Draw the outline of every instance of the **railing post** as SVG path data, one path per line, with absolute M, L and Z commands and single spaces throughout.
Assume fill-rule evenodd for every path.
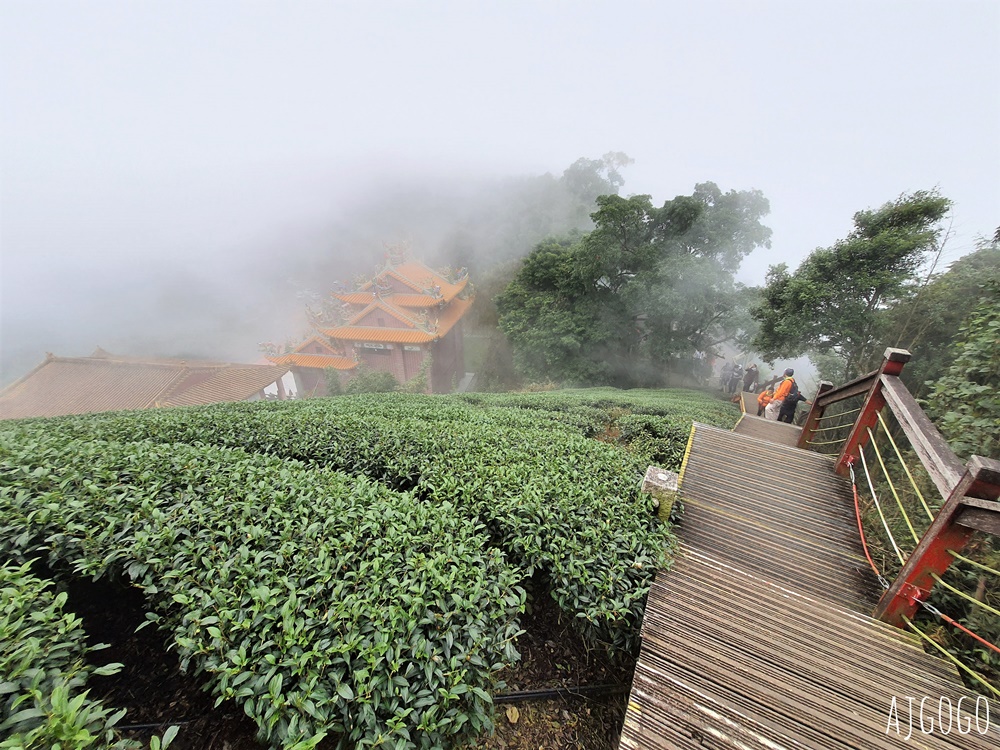
M 1000 515 L 1000 504 L 994 503 L 1000 496 L 1000 461 L 973 456 L 959 482 L 953 489 L 925 534 L 902 568 L 896 580 L 880 599 L 873 616 L 899 627 L 903 626 L 903 617 L 912 618 L 920 602 L 926 600 L 935 583 L 935 575 L 940 577 L 954 561 L 949 551 L 960 552 L 976 529 L 991 530 L 995 533 Z
M 848 474 L 850 462 L 858 459 L 862 448 L 868 441 L 868 430 L 876 425 L 879 413 L 886 403 L 882 391 L 881 374 L 898 376 L 911 357 L 910 351 L 888 347 L 884 353 L 884 358 L 881 366 L 875 376 L 863 406 L 837 459 L 836 467 L 837 473 Z
M 818 423 L 822 417 L 826 407 L 820 406 L 820 396 L 833 388 L 833 384 L 828 381 L 821 381 L 803 426 L 799 440 L 798 447 L 802 449 L 808 449 L 808 445 L 812 439 Z

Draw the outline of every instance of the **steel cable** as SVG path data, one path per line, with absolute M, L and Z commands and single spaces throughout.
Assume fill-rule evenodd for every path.
M 817 418 L 817 422 L 827 419 L 837 418 L 861 412 L 861 407 L 858 408 L 853 410 L 843 412 L 839 412 L 835 414 L 827 415 Z
M 903 619 L 911 629 L 921 638 L 943 654 L 948 659 L 953 662 L 961 669 L 967 673 L 978 682 L 982 684 L 999 697 L 1000 697 L 1000 691 L 976 672 L 967 666 L 948 651 L 918 628 L 910 619 L 903 615 Z
M 999 654 L 1000 654 L 1000 647 L 990 642 L 964 626 L 949 616 L 943 613 L 935 607 L 921 600 L 917 601 L 929 612 L 938 617 L 948 624 L 960 630 L 970 636 L 983 645 Z
M 956 559 L 969 564 L 984 571 L 1000 577 L 1000 571 L 965 557 L 951 549 L 946 552 Z
M 884 589 L 888 589 L 889 585 L 874 562 L 869 551 L 863 527 L 862 519 L 861 515 L 859 494 L 857 490 L 857 485 L 853 468 L 853 460 L 847 464 L 852 478 L 852 484 L 858 527 L 863 549 L 868 562 Z
M 863 448 L 859 447 L 859 453 L 866 478 L 872 494 L 872 498 L 884 528 L 901 565 L 905 563 L 905 559 L 892 534 L 878 499 L 878 497 L 873 485 L 871 477 L 865 457 Z M 852 468 L 852 482 L 854 477 Z
M 908 478 L 913 489 L 925 510 L 930 520 L 933 521 L 934 516 L 918 487 L 906 463 L 883 418 L 881 411 L 876 414 Z
M 996 616 L 1000 617 L 1000 611 L 993 607 L 981 601 L 946 582 L 937 574 L 932 572 L 931 575 L 937 583 L 950 591 Z
M 867 429 L 872 447 L 875 452 L 882 470 L 883 474 L 901 512 L 903 518 L 912 536 L 915 543 L 919 544 L 919 538 L 896 490 L 881 454 L 875 441 L 875 437 L 871 429 Z
M 820 446 L 827 445 L 841 444 L 844 442 L 844 438 L 832 441 L 807 441 L 807 444 Z
M 830 431 L 838 429 L 842 429 L 846 427 L 852 427 L 854 423 L 845 423 L 830 427 L 820 428 L 815 428 L 812 432 L 823 432 Z

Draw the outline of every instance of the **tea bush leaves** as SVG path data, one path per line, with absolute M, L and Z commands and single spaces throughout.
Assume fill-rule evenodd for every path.
M 7 564 L 0 566 L 0 739 L 0 749 L 64 746 L 70 748 L 111 748 L 118 750 L 142 747 L 139 743 L 116 739 L 113 728 L 125 711 L 115 712 L 90 697 L 85 687 L 89 673 L 110 674 L 122 665 L 111 665 L 96 669 L 87 666 L 84 660 L 88 651 L 81 619 L 64 610 L 66 593 L 52 594 L 51 583 L 31 575 L 29 562 L 18 566 Z
M 490 691 L 496 671 L 517 658 L 514 642 L 525 596 L 517 584 L 521 577 L 486 540 L 481 528 L 448 506 L 425 503 L 409 494 L 394 493 L 370 481 L 241 451 L 182 445 L 93 441 L 68 443 L 50 436 L 7 436 L 0 443 L 3 470 L 0 494 L 4 554 L 22 558 L 47 554 L 51 564 L 71 563 L 77 572 L 95 577 L 122 572 L 145 590 L 154 608 L 149 617 L 170 633 L 183 665 L 209 675 L 214 694 L 241 704 L 272 744 L 283 745 L 331 732 L 347 747 L 440 747 L 450 735 L 477 734 L 491 726 Z
M 299 402 L 235 404 L 6 423 L 0 430 L 0 555 L 21 560 L 39 556 L 88 576 L 123 576 L 143 588 L 150 604 L 149 620 L 167 632 L 185 667 L 206 677 L 217 699 L 238 702 L 272 745 L 305 749 L 327 735 L 341 747 L 431 748 L 449 746 L 489 730 L 497 671 L 518 658 L 514 644 L 525 603 L 519 581 L 538 572 L 548 583 L 552 596 L 593 644 L 634 651 L 646 596 L 657 566 L 667 564 L 671 537 L 638 487 L 647 463 L 678 466 L 692 419 L 731 426 L 736 416 L 729 403 L 691 392 L 626 392 L 601 389 L 550 393 L 441 397 L 398 394 L 361 395 Z

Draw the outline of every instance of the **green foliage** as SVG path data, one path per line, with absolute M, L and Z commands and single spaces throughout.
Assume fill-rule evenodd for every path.
M 143 589 L 151 605 L 150 620 L 169 633 L 183 668 L 205 675 L 219 700 L 235 700 L 258 725 L 261 738 L 281 747 L 335 733 L 339 747 L 441 747 L 451 736 L 475 735 L 491 727 L 489 693 L 498 670 L 518 657 L 513 645 L 525 596 L 515 584 L 520 577 L 487 542 L 482 527 L 446 503 L 429 504 L 411 495 L 392 492 L 367 480 L 238 450 L 142 441 L 67 440 L 37 427 L 3 434 L 0 443 L 0 518 L 4 519 L 0 552 L 16 558 L 47 554 L 51 565 L 70 565 L 83 576 L 124 576 Z M 124 431 L 108 421 L 107 436 Z
M 114 727 L 126 711 L 113 712 L 98 701 L 91 699 L 85 687 L 89 673 L 112 674 L 122 665 L 112 664 L 96 669 L 86 666 L 84 659 L 89 649 L 80 618 L 64 610 L 66 594 L 52 594 L 50 583 L 31 575 L 29 562 L 18 566 L 0 565 L 0 732 L 0 748 L 8 749 L 37 747 L 106 748 L 122 750 L 141 747 L 140 743 L 116 739 Z M 170 740 L 166 736 L 160 746 L 165 748 Z
M 750 312 L 761 325 L 752 345 L 769 363 L 780 357 L 794 357 L 810 351 L 836 354 L 842 362 L 841 376 L 833 382 L 842 382 L 861 374 L 882 351 L 887 327 L 886 308 L 904 295 L 907 284 L 912 284 L 927 252 L 935 246 L 940 233 L 937 225 L 950 207 L 950 202 L 933 191 L 920 191 L 900 198 L 875 210 L 862 211 L 854 215 L 854 228 L 847 238 L 826 249 L 816 249 L 792 275 L 783 263 L 769 269 L 761 303 Z
M 359 367 L 357 372 L 348 382 L 344 391 L 347 394 L 380 393 L 387 393 L 399 390 L 400 386 L 394 375 L 389 372 L 363 369 Z
M 0 429 L 0 554 L 16 559 L 44 556 L 52 567 L 70 567 L 80 575 L 123 577 L 144 590 L 151 622 L 167 633 L 184 666 L 202 677 L 219 701 L 233 701 L 257 722 L 262 739 L 287 748 L 318 741 L 325 731 L 336 747 L 446 747 L 489 730 L 498 670 L 517 658 L 514 642 L 525 598 L 517 582 L 538 572 L 558 604 L 595 646 L 635 650 L 646 596 L 657 566 L 664 564 L 671 538 L 638 485 L 654 451 L 660 464 L 679 460 L 692 419 L 731 425 L 736 416 L 730 405 L 701 393 L 604 390 L 444 397 L 390 394 L 117 413 L 6 423 Z
M 991 282 L 1000 283 L 1000 244 L 980 241 L 975 251 L 955 261 L 946 272 L 931 277 L 926 284 L 909 291 L 909 295 L 887 311 L 888 319 L 887 325 L 892 337 L 886 340 L 893 346 L 909 350 L 913 356 L 901 375 L 912 393 L 919 396 L 925 392 L 927 382 L 937 380 L 945 374 L 952 361 L 952 345 L 959 327 L 982 298 L 984 286 Z
M 433 356 L 429 350 L 424 355 L 418 374 L 397 389 L 405 393 L 418 394 L 424 393 L 428 391 L 432 369 Z
M 526 259 L 518 276 L 497 300 L 501 328 L 514 348 L 514 361 L 519 371 L 529 380 L 541 380 L 556 377 L 578 384 L 616 383 L 626 376 L 626 372 L 616 373 L 616 365 L 625 364 L 621 356 L 634 332 L 627 312 L 607 290 L 589 288 L 576 277 L 577 247 L 563 240 L 543 243 Z
M 442 200 L 438 191 L 430 191 L 434 196 L 433 205 L 420 205 L 420 212 L 440 216 L 443 211 L 458 209 L 453 225 L 463 227 L 441 241 L 441 262 L 457 267 L 469 266 L 475 277 L 482 280 L 488 268 L 477 264 L 505 264 L 524 257 L 535 245 L 549 237 L 592 228 L 591 214 L 596 196 L 616 193 L 624 183 L 622 172 L 632 161 L 626 154 L 611 151 L 599 159 L 579 158 L 560 175 L 547 174 L 506 180 L 497 184 L 484 185 L 479 193 L 470 194 L 467 189 L 453 200 Z M 480 299 L 495 294 L 487 280 Z M 399 221 L 399 203 L 397 199 L 392 206 L 394 219 Z M 425 194 L 415 200 L 423 204 L 429 199 Z M 413 220 L 418 224 L 424 219 L 418 214 Z M 473 311 L 472 326 L 478 324 Z
M 769 244 L 770 231 L 759 222 L 769 209 L 766 199 L 757 191 L 723 193 L 713 183 L 698 184 L 692 196 L 680 196 L 657 209 L 649 196 L 602 195 L 597 200 L 594 230 L 587 235 L 546 241 L 535 248 L 497 302 L 499 324 L 514 348 L 515 362 L 523 375 L 532 380 L 553 379 L 575 384 L 652 385 L 660 384 L 665 370 L 676 369 L 698 349 L 706 350 L 737 335 L 741 311 L 749 304 L 745 290 L 734 283 L 732 275 L 743 256 L 757 246 Z
M 951 350 L 953 361 L 946 374 L 935 383 L 926 403 L 928 412 L 959 457 L 967 458 L 973 454 L 993 458 L 1000 458 L 1000 348 L 1000 282 L 994 281 L 983 288 L 978 304 L 958 331 L 955 345 Z
M 490 334 L 481 368 L 477 371 L 476 390 L 487 392 L 500 392 L 514 390 L 521 386 L 522 382 L 515 369 L 512 349 L 506 336 L 497 328 Z
M 339 371 L 332 367 L 324 368 L 324 378 L 327 396 L 336 396 L 343 394 L 343 387 L 340 380 Z
M 599 160 L 580 158 L 564 171 L 561 182 L 578 200 L 582 206 L 590 206 L 599 196 L 612 194 L 617 195 L 620 187 L 625 183 L 619 170 L 635 161 L 622 152 L 608 152 Z
M 944 501 L 915 453 L 908 447 L 902 431 L 885 410 L 895 441 L 903 449 L 899 457 L 894 456 L 895 452 L 884 430 L 877 430 L 875 440 L 890 475 L 885 473 L 872 447 L 866 448 L 871 477 L 870 486 L 862 465 L 858 467 L 862 516 L 868 548 L 880 571 L 890 582 L 898 577 L 902 564 L 894 548 L 897 545 L 904 560 L 913 552 L 918 540 L 924 537 Z M 942 577 L 944 582 L 967 595 L 996 609 L 1000 608 L 1000 579 L 985 572 L 974 564 L 1000 570 L 1000 552 L 995 548 L 997 536 L 977 535 L 961 553 L 969 562 L 955 560 Z M 995 685 L 1000 684 L 1000 656 L 924 609 L 917 609 L 916 616 L 920 627 L 966 665 Z M 931 605 L 992 643 L 1000 642 L 1000 618 L 939 583 L 933 587 L 929 600 Z M 962 673 L 969 688 L 992 695 L 986 687 Z M 904 463 L 911 470 L 908 478 L 903 470 Z M 877 507 L 872 497 L 871 487 L 879 501 Z

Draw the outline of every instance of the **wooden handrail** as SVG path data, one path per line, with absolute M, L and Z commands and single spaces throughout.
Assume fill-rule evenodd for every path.
M 908 351 L 888 348 L 879 370 L 857 378 L 837 388 L 821 388 L 807 419 L 799 445 L 805 449 L 825 408 L 845 399 L 865 394 L 865 400 L 837 459 L 836 469 L 846 474 L 859 457 L 879 419 L 879 411 L 888 406 L 944 501 L 940 510 L 893 582 L 878 603 L 874 616 L 899 627 L 912 618 L 919 604 L 927 599 L 936 581 L 953 563 L 952 552 L 959 553 L 977 530 L 1000 535 L 1000 461 L 975 456 L 964 466 L 898 376 L 911 355 Z
M 840 386 L 835 387 L 823 394 L 821 401 L 821 405 L 825 408 L 833 404 L 868 392 L 872 383 L 878 376 L 880 371 L 876 370 L 864 375 L 858 377 Z
M 882 375 L 881 382 L 886 402 L 890 408 L 942 497 L 947 498 L 958 483 L 964 471 L 963 465 L 898 376 Z
M 880 376 L 884 374 L 898 375 L 912 355 L 906 350 L 886 348 L 883 363 L 877 372 L 879 376 L 872 379 L 865 401 L 837 459 L 836 465 L 839 472 L 846 474 L 850 463 L 859 457 L 861 450 L 869 441 L 869 430 L 875 427 L 879 413 L 886 403 L 882 390 Z
M 928 598 L 936 580 L 954 562 L 950 551 L 959 552 L 977 530 L 1000 528 L 1000 503 L 996 502 L 1000 495 L 1000 462 L 973 456 L 963 473 L 914 551 L 907 560 L 896 579 L 879 601 L 873 616 L 900 627 L 904 627 L 904 618 L 911 619 L 920 603 Z

